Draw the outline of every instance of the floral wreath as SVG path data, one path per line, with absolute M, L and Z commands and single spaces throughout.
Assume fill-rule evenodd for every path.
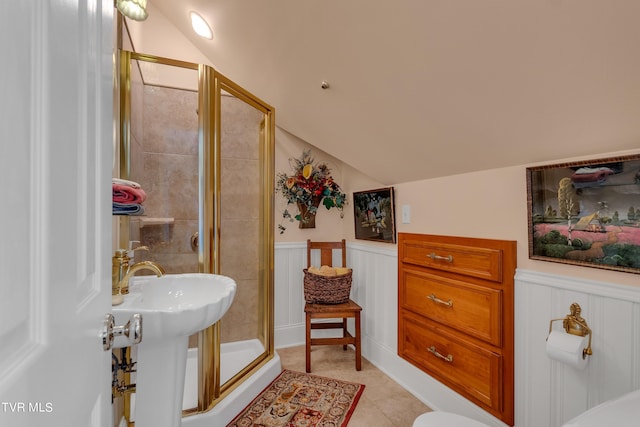
M 294 173 L 290 177 L 285 173 L 278 173 L 276 177 L 276 191 L 286 199 L 288 204 L 297 204 L 300 213 L 293 218 L 286 208 L 283 213 L 283 220 L 288 219 L 292 222 L 296 220 L 304 223 L 309 221 L 310 217 L 316 214 L 320 201 L 328 210 L 335 207 L 341 211 L 340 216 L 344 216 L 343 208 L 347 202 L 346 195 L 335 181 L 331 175 L 331 169 L 324 163 L 314 164 L 314 160 L 311 156 L 310 150 L 305 150 L 300 158 L 289 159 L 289 163 Z M 281 223 L 278 227 L 281 235 L 286 229 Z M 306 210 L 306 216 L 301 212 Z

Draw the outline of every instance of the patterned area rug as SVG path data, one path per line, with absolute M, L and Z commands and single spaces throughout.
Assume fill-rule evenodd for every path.
M 262 393 L 249 404 L 247 408 L 232 421 L 227 427 L 346 427 L 349 420 L 365 387 L 363 384 L 353 383 L 288 370 L 284 370 Z

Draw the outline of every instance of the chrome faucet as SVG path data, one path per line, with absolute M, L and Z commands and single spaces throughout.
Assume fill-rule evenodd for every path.
M 156 263 L 151 261 L 143 261 L 130 265 L 131 259 L 129 253 L 138 250 L 148 250 L 147 246 L 142 246 L 130 251 L 125 249 L 116 250 L 112 262 L 112 295 L 124 295 L 129 293 L 129 283 L 130 277 L 134 275 L 137 271 L 144 270 L 149 270 L 153 272 L 159 277 L 163 276 L 165 273 L 164 269 Z

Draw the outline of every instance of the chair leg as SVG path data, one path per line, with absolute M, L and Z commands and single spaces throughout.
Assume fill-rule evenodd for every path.
M 343 318 L 343 338 L 347 338 L 348 334 L 347 323 L 347 318 Z M 348 347 L 346 344 L 344 345 L 343 346 L 343 350 L 346 351 Z
M 355 331 L 356 345 L 355 343 L 356 351 L 356 370 L 359 371 L 361 370 L 361 336 L 360 313 L 359 311 L 355 313 Z
M 311 316 L 309 313 L 306 313 L 306 338 L 305 342 L 306 342 L 305 346 L 306 368 L 306 372 L 309 373 L 311 372 Z

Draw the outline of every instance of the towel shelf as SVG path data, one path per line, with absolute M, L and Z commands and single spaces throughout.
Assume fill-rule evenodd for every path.
M 140 228 L 142 228 L 148 226 L 149 226 L 172 225 L 174 222 L 174 218 L 161 218 L 147 217 L 144 217 L 140 218 Z

